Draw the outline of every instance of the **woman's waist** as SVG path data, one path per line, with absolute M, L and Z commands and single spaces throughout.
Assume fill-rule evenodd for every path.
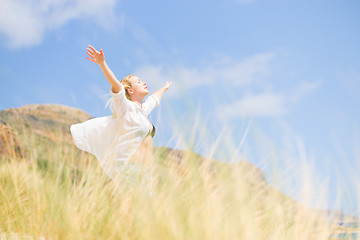
M 151 174 L 151 166 L 144 164 L 136 162 L 127 162 L 125 163 L 124 163 L 122 168 L 121 168 L 123 172 L 131 173 L 144 174 Z

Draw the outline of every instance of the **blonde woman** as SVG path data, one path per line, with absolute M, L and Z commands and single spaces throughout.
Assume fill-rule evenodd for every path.
M 122 185 L 126 185 L 132 190 L 136 187 L 140 187 L 148 198 L 152 196 L 152 180 L 151 171 L 153 163 L 153 140 L 155 129 L 154 125 L 149 121 L 148 116 L 153 109 L 158 106 L 163 94 L 171 86 L 172 82 L 167 81 L 164 86 L 144 100 L 145 96 L 149 93 L 146 82 L 142 81 L 139 77 L 130 74 L 119 82 L 106 63 L 104 54 L 102 49 L 98 51 L 93 47 L 89 45 L 87 49 L 87 59 L 99 65 L 111 86 L 110 92 L 113 103 L 113 116 L 109 116 L 94 118 L 81 123 L 74 124 L 69 127 L 76 146 L 80 149 L 89 152 L 96 156 L 103 171 L 117 184 Z

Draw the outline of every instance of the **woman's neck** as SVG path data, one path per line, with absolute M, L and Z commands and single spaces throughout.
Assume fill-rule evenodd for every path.
M 137 97 L 133 97 L 132 100 L 134 102 L 140 106 L 141 107 L 142 107 L 142 103 L 144 98 L 143 96 L 139 96 Z

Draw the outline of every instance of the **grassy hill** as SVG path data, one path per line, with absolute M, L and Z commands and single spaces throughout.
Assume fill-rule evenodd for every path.
M 330 234 L 345 229 L 338 226 L 335 219 L 330 220 L 324 212 L 305 208 L 268 184 L 264 174 L 259 168 L 246 161 L 231 165 L 224 160 L 207 159 L 196 153 L 186 150 L 171 149 L 167 147 L 158 147 L 154 149 L 155 164 L 153 178 L 153 197 L 149 199 L 143 198 L 141 194 L 124 192 L 115 188 L 114 184 L 102 171 L 94 155 L 78 150 L 73 142 L 69 129 L 71 124 L 94 118 L 82 110 L 65 106 L 48 104 L 42 105 L 32 104 L 16 108 L 10 108 L 0 112 L 0 233 L 5 234 L 18 233 L 45 239 L 329 239 Z

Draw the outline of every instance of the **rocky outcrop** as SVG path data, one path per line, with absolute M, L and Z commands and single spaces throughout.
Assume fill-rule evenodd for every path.
M 53 142 L 59 141 L 55 133 L 60 132 L 65 138 L 61 140 L 72 144 L 72 141 L 69 130 L 69 126 L 74 123 L 85 121 L 94 117 L 80 109 L 54 104 L 30 104 L 16 108 L 11 108 L 0 111 L 0 121 L 4 124 L 11 127 L 21 134 L 25 128 L 31 130 L 36 135 Z

